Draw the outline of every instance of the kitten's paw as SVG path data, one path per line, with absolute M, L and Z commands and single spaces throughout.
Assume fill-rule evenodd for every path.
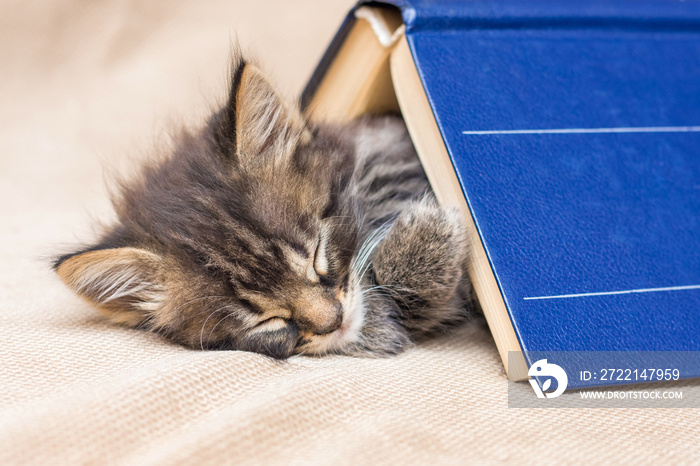
M 394 298 L 400 310 L 402 323 L 414 333 L 423 334 L 433 333 L 446 325 L 463 320 L 469 313 L 468 298 L 471 294 L 471 287 L 466 276 L 468 254 L 466 230 L 461 216 L 455 210 L 439 208 L 433 199 L 429 198 L 416 203 L 399 216 L 378 249 L 373 264 L 376 282 L 384 287 Z
M 467 239 L 462 220 L 457 212 L 441 208 L 430 198 L 415 204 L 399 215 L 379 247 L 373 262 L 376 279 L 379 284 L 404 289 L 413 293 L 431 304 L 442 304 L 447 297 L 454 294 L 462 277 L 467 264 Z
M 361 332 L 357 341 L 345 349 L 344 353 L 350 355 L 357 356 L 384 357 L 398 354 L 413 346 L 414 344 L 409 335 L 406 328 L 391 316 L 393 313 L 388 305 L 376 307 L 373 312 L 367 315 Z

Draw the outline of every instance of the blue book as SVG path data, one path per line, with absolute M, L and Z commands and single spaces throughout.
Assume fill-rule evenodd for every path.
M 660 380 L 639 375 L 609 380 L 593 369 L 604 363 L 611 369 L 654 369 L 677 369 L 673 378 L 700 377 L 700 224 L 700 2 L 663 0 L 518 1 L 514 0 L 398 0 L 357 6 L 348 16 L 307 85 L 301 100 L 306 111 L 318 117 L 344 122 L 361 114 L 401 111 L 439 202 L 458 207 L 469 224 L 474 260 L 469 272 L 499 351 L 511 379 L 525 379 L 536 362 L 561 356 L 568 364 L 569 388 Z

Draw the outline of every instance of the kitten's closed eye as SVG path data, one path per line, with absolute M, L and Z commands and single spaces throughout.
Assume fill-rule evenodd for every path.
M 267 332 L 273 332 L 285 328 L 289 325 L 289 321 L 283 318 L 275 317 L 267 319 L 255 326 L 254 332 L 266 331 Z
M 315 252 L 313 265 L 316 273 L 317 274 L 322 277 L 328 275 L 328 260 L 326 246 L 328 240 L 326 231 L 322 229 L 322 232 L 319 236 L 319 241 Z
M 294 323 L 280 318 L 272 318 L 263 322 L 240 338 L 237 345 L 237 349 L 264 354 L 279 359 L 283 359 L 289 357 L 293 352 L 300 337 L 299 329 Z

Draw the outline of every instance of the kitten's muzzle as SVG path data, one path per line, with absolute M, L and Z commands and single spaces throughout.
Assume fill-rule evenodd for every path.
M 324 335 L 332 332 L 336 330 L 341 326 L 343 317 L 343 306 L 341 301 L 333 294 L 324 290 L 320 287 L 309 287 L 301 289 L 289 304 L 289 306 L 292 311 L 292 318 L 299 326 L 302 333 L 320 335 Z
M 343 310 L 341 302 L 316 302 L 315 305 L 311 304 L 301 312 L 296 313 L 296 321 L 302 331 L 308 334 L 319 335 L 325 335 L 335 331 L 342 325 L 343 317 Z
M 318 327 L 313 329 L 313 333 L 317 335 L 325 335 L 333 332 L 337 330 L 342 325 L 343 317 L 342 310 L 342 306 L 339 302 L 336 308 L 337 315 L 334 321 L 322 327 Z

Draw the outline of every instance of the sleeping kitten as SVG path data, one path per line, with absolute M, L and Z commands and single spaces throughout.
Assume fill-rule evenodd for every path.
M 307 121 L 296 107 L 282 100 L 258 68 L 240 59 L 234 64 L 229 98 L 225 106 L 212 115 L 201 130 L 181 134 L 171 157 L 145 166 L 140 177 L 124 185 L 115 206 L 119 219 L 94 246 L 58 258 L 53 267 L 69 288 L 98 307 L 112 322 L 147 329 L 187 346 L 204 349 L 230 349 L 252 351 L 282 359 L 294 354 L 386 355 L 399 353 L 417 340 L 440 332 L 467 319 L 475 305 L 465 271 L 468 258 L 465 232 L 458 213 L 438 208 L 401 118 L 392 116 L 364 118 L 342 127 Z

